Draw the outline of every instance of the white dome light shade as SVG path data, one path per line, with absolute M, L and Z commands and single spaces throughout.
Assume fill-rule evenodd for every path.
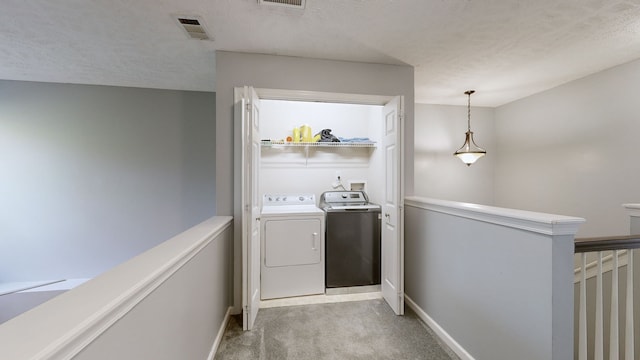
M 468 166 L 472 165 L 477 160 L 485 155 L 486 155 L 486 151 L 475 144 L 473 137 L 473 132 L 469 131 L 466 134 L 466 139 L 464 145 L 458 150 L 453 154 L 462 160 Z

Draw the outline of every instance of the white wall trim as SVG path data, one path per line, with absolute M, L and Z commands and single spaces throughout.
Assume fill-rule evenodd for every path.
M 351 103 L 369 105 L 384 105 L 393 99 L 394 96 L 368 95 L 358 94 L 341 93 L 295 90 L 277 89 L 259 88 L 255 88 L 256 92 L 261 99 L 296 101 L 311 101 L 315 102 L 319 101 L 323 102 L 344 103 Z
M 640 204 L 623 204 L 622 206 L 627 210 L 627 214 L 631 217 L 640 217 Z
M 54 301 L 48 302 L 0 326 L 0 337 L 7 336 L 7 345 L 0 349 L 0 358 L 71 359 L 120 319 L 213 241 L 231 226 L 232 216 L 221 216 L 212 218 L 178 235 L 173 238 L 60 296 Z M 40 329 L 37 336 L 31 336 L 34 329 Z M 48 319 L 47 325 L 43 324 L 43 319 Z M 30 338 L 30 342 L 24 342 L 25 338 Z M 57 314 L 66 314 L 63 318 Z
M 434 320 L 422 309 L 408 296 L 405 294 L 404 298 L 406 303 L 418 316 L 422 320 L 433 330 L 436 334 L 458 357 L 462 360 L 475 360 L 455 339 L 451 336 Z
M 58 279 L 60 280 L 39 281 L 17 282 L 4 283 L 0 283 L 0 296 L 9 295 L 15 293 L 26 291 L 43 287 L 65 281 L 65 279 Z
M 405 205 L 452 215 L 494 224 L 547 235 L 575 235 L 579 226 L 586 221 L 582 218 L 549 214 L 520 210 L 503 208 L 467 203 L 412 196 L 405 198 Z
M 234 307 L 228 307 L 223 322 L 222 322 L 215 339 L 209 354 L 206 360 L 213 360 L 220 344 L 229 321 L 233 308 Z

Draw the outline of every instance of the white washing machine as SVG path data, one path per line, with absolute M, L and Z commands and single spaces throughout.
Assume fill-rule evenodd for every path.
M 300 194 L 280 195 L 266 194 L 263 199 L 263 206 L 261 216 L 261 300 L 316 294 L 323 294 L 325 290 L 324 219 L 324 212 L 316 206 L 315 194 Z

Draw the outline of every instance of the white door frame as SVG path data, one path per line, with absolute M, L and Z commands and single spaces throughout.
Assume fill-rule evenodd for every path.
M 291 90 L 260 88 L 253 88 L 260 99 L 271 100 L 306 101 L 356 104 L 369 105 L 377 105 L 384 106 L 398 96 L 396 95 L 392 96 L 340 93 L 309 91 Z M 398 222 L 400 231 L 399 246 L 401 250 L 400 268 L 398 270 L 400 274 L 400 280 L 399 288 L 402 303 L 404 292 L 404 254 L 402 253 L 404 249 L 404 228 L 403 224 L 404 208 L 404 197 L 399 200 Z M 399 148 L 401 152 L 399 162 L 400 179 L 399 184 L 404 190 L 404 138 L 405 118 L 403 114 L 399 120 L 402 129 Z M 235 299 L 234 304 L 236 308 L 241 308 L 242 297 Z M 235 261 L 242 263 L 242 255 L 235 256 Z M 234 122 L 241 121 L 241 119 L 234 118 Z M 248 239 L 240 238 L 243 243 Z M 243 166 L 236 162 L 235 166 Z M 243 293 L 247 289 L 242 289 Z

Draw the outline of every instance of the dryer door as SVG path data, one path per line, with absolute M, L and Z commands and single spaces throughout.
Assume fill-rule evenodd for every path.
M 265 221 L 264 228 L 264 263 L 266 267 L 275 267 L 305 265 L 316 264 L 321 262 L 321 221 L 317 219 L 271 219 L 267 220 L 263 219 Z

